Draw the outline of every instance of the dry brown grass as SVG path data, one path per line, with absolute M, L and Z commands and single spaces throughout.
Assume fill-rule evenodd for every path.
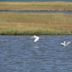
M 0 34 L 72 34 L 72 15 L 57 14 L 13 14 L 11 13 L 9 14 L 5 13 L 7 14 L 2 13 L 2 15 L 0 12 Z
M 64 10 L 72 10 L 72 2 L 0 2 L 0 10 L 61 10 L 59 11 Z

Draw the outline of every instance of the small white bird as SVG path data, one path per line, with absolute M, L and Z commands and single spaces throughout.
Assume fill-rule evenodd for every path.
M 72 43 L 69 41 L 67 42 L 65 41 L 60 44 L 63 46 L 67 46 Z
M 35 35 L 31 37 L 34 38 L 34 42 L 35 42 L 39 41 L 39 37 Z

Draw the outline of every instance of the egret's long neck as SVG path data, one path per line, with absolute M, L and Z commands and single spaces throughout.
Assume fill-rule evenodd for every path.
M 64 44 L 66 44 L 66 41 L 64 41 Z

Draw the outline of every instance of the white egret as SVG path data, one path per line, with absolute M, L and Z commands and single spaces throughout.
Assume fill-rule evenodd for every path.
M 63 46 L 67 46 L 72 43 L 69 41 L 67 42 L 65 41 L 60 44 Z
M 34 38 L 34 42 L 40 41 L 39 40 L 39 36 L 34 35 L 34 36 L 31 37 Z

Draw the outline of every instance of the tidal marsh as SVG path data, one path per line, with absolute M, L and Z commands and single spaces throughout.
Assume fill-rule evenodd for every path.
M 72 11 L 72 2 L 0 2 L 0 10 L 52 10 L 52 11 L 56 10 L 61 11 L 66 11 L 64 10 L 68 11 Z
M 8 13 L 0 13 L 0 34 L 10 34 L 8 35 L 14 34 L 12 35 L 18 34 L 22 34 L 26 35 L 29 34 L 27 35 L 34 34 L 72 34 L 72 15 L 57 14 L 22 14 Z

